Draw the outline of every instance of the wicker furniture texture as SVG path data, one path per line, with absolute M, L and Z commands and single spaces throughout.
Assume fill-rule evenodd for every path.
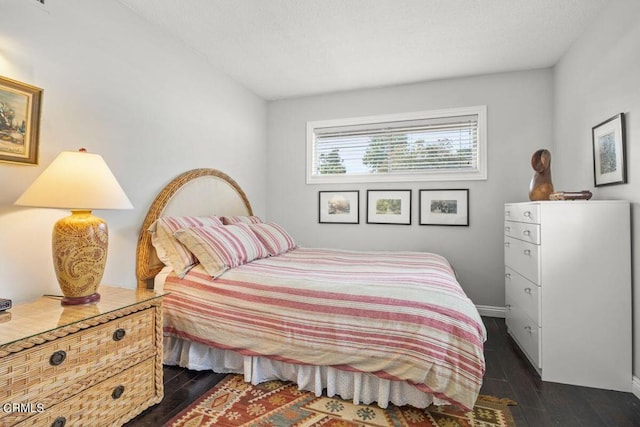
M 224 188 L 232 194 L 234 203 L 229 203 L 231 213 L 239 215 L 253 215 L 252 207 L 246 195 L 237 182 L 223 172 L 216 169 L 206 168 L 201 168 L 184 172 L 175 178 L 157 195 L 149 209 L 143 223 L 136 250 L 136 273 L 138 280 L 138 287 L 153 289 L 153 278 L 160 272 L 164 265 L 158 258 L 152 244 L 151 235 L 148 230 L 151 225 L 164 214 L 168 205 L 185 185 L 205 179 L 218 180 Z M 217 214 L 222 215 L 226 213 L 212 211 L 200 212 L 189 211 L 182 213 L 186 215 L 210 215 Z M 219 188 L 220 203 L 225 206 L 225 199 L 220 195 L 224 192 Z M 202 192 L 204 198 L 207 192 Z
M 121 425 L 163 398 L 162 363 L 162 296 L 150 291 L 100 286 L 101 301 L 97 303 L 77 306 L 61 306 L 58 299 L 44 297 L 32 303 L 15 305 L 5 317 L 0 329 L 0 426 L 26 426 Z

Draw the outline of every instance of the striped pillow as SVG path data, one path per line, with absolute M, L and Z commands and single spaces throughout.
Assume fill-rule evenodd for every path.
M 160 217 L 149 229 L 152 239 L 152 243 L 160 260 L 166 265 L 172 267 L 178 276 L 182 278 L 198 261 L 194 255 L 174 237 L 174 233 L 180 229 L 197 226 L 204 226 L 219 227 L 224 226 L 219 218 L 214 216 L 205 217 L 182 216 L 184 217 Z
M 222 216 L 221 219 L 224 225 L 231 225 L 240 223 L 253 224 L 260 223 L 263 221 L 257 216 L 242 216 Z
M 266 248 L 270 256 L 275 256 L 281 254 L 297 247 L 296 243 L 293 239 L 282 227 L 277 224 L 272 222 L 268 223 L 250 224 L 251 229 Z
M 260 258 L 268 256 L 267 250 L 247 224 L 241 223 L 233 225 L 218 227 L 193 227 L 179 230 L 173 235 L 194 254 L 208 273 L 215 279 L 220 276 L 227 270 Z

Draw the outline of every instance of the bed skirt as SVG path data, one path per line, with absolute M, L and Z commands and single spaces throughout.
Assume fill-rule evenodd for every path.
M 165 335 L 163 346 L 163 364 L 173 365 L 195 370 L 211 370 L 217 373 L 230 373 L 243 374 L 245 381 L 255 384 L 277 379 L 295 382 L 301 390 L 313 392 L 317 396 L 321 396 L 324 389 L 329 397 L 336 395 L 346 400 L 351 400 L 356 404 L 370 404 L 375 402 L 380 408 L 385 408 L 391 403 L 398 406 L 409 405 L 419 408 L 424 408 L 432 404 L 445 406 L 448 402 L 421 391 L 405 381 L 393 381 L 376 377 L 372 374 L 340 370 L 330 367 L 292 364 L 255 356 L 245 356 L 230 350 L 223 350 Z

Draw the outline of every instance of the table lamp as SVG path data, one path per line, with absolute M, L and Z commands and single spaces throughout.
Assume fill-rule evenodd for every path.
M 105 162 L 101 156 L 89 153 L 83 148 L 76 152 L 66 151 L 59 154 L 55 159 L 21 196 L 14 204 L 24 206 L 55 208 L 66 208 L 71 210 L 71 215 L 61 219 L 54 225 L 52 236 L 52 248 L 55 273 L 64 297 L 61 301 L 61 305 L 73 305 L 95 302 L 101 298 L 97 291 L 101 281 L 106 263 L 108 244 L 108 231 L 106 222 L 90 213 L 95 209 L 133 209 L 132 205 Z

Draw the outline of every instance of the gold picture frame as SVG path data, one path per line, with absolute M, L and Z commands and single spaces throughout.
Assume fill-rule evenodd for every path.
M 40 119 L 43 89 L 0 76 L 0 162 L 5 162 L 23 164 L 38 164 Z

